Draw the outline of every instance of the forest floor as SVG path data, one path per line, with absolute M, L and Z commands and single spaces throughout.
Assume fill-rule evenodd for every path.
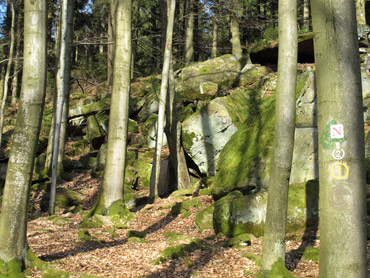
M 123 229 L 116 229 L 105 226 L 88 230 L 91 237 L 85 241 L 78 237 L 81 219 L 94 202 L 101 183 L 99 179 L 92 178 L 90 174 L 75 173 L 71 181 L 65 182 L 61 185 L 77 191 L 84 195 L 84 211 L 76 214 L 59 212 L 57 217 L 51 218 L 46 214 L 38 213 L 34 214 L 28 225 L 28 243 L 37 256 L 50 263 L 51 268 L 70 272 L 70 277 L 200 277 L 253 277 L 254 273 L 258 271 L 262 248 L 262 238 L 252 238 L 251 245 L 237 248 L 225 247 L 226 237 L 215 235 L 213 230 L 200 231 L 195 225 L 195 215 L 203 208 L 210 205 L 213 201 L 210 196 L 199 196 L 198 199 L 202 204 L 189 209 L 190 213 L 176 214 L 171 213 L 172 205 L 185 200 L 171 196 L 167 198 L 157 200 L 154 204 L 146 204 L 134 209 L 135 219 Z M 288 234 L 287 240 L 286 261 L 288 268 L 298 277 L 318 277 L 318 263 L 315 256 L 302 256 L 305 247 L 319 247 L 319 232 L 315 231 L 306 234 L 300 233 Z M 163 250 L 167 247 L 189 242 L 195 238 L 201 239 L 201 248 L 186 253 L 182 257 L 155 264 L 154 261 L 160 257 Z M 146 233 L 144 240 L 128 238 L 128 230 L 142 231 Z M 41 271 L 32 268 L 27 277 L 41 277 Z M 193 198 L 189 195 L 186 199 Z M 32 200 L 37 202 L 37 197 Z M 368 240 L 368 251 L 370 246 Z

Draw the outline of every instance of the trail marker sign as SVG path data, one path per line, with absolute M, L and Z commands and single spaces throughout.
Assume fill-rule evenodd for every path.
M 336 124 L 334 125 L 330 125 L 330 135 L 331 139 L 342 138 L 344 138 L 344 132 L 343 125 L 341 124 Z

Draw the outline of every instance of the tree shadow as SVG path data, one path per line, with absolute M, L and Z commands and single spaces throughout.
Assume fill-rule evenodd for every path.
M 306 183 L 305 189 L 306 193 L 306 226 L 302 240 L 301 244 L 297 249 L 293 250 L 286 254 L 286 259 L 291 258 L 292 264 L 291 266 L 292 270 L 296 269 L 298 264 L 302 257 L 306 247 L 314 247 L 317 236 L 319 221 L 319 182 L 315 180 L 311 180 Z
M 44 255 L 39 258 L 49 262 L 60 259 L 76 255 L 82 253 L 86 253 L 91 251 L 103 249 L 117 246 L 122 245 L 128 242 L 128 237 L 116 240 L 107 242 L 108 241 L 88 241 L 71 249 L 65 251 L 53 253 L 54 254 Z M 163 228 L 176 219 L 178 215 L 171 212 L 170 211 L 167 215 L 158 222 L 153 224 L 141 232 L 148 234 L 153 233 Z
M 178 259 L 171 259 L 171 261 L 167 267 L 163 269 L 153 272 L 144 277 L 149 277 L 153 278 L 158 277 L 168 277 L 166 278 L 175 277 L 183 277 L 188 278 L 196 276 L 196 271 L 201 269 L 209 263 L 212 259 L 220 251 L 217 251 L 217 247 L 222 245 L 225 240 L 216 240 L 213 242 L 208 241 L 201 243 L 207 246 L 199 250 L 199 254 L 192 258 L 187 261 L 187 256 L 181 259 L 185 265 L 185 269 L 179 270 L 179 263 L 182 262 Z

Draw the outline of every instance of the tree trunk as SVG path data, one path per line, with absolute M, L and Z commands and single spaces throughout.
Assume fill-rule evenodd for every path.
M 114 26 L 115 10 L 115 0 L 111 0 L 110 3 L 110 9 L 108 21 L 108 41 L 112 43 L 108 45 L 107 58 L 108 59 L 107 74 L 108 83 L 109 87 L 112 85 L 113 79 L 113 70 L 114 50 L 114 46 L 113 42 L 115 41 L 115 30 Z
M 160 97 L 158 116 L 157 135 L 156 142 L 156 146 L 153 161 L 153 165 L 151 174 L 150 185 L 150 199 L 154 200 L 154 199 L 158 197 L 158 188 L 160 165 L 160 160 L 163 140 L 164 122 L 166 102 L 167 90 L 168 88 L 169 72 L 172 48 L 172 42 L 174 19 L 174 13 L 176 4 L 176 0 L 169 0 L 168 4 L 169 12 L 167 28 L 166 37 L 166 46 L 164 54 L 164 60 L 163 64 Z
M 303 0 L 303 29 L 309 30 L 310 28 L 310 0 Z
M 26 237 L 27 231 L 27 220 L 29 191 L 31 183 L 37 143 L 41 124 L 44 103 L 46 84 L 46 35 L 47 1 L 43 0 L 34 0 L 32 1 L 25 1 L 24 8 L 25 19 L 24 30 L 24 52 L 22 89 L 17 117 L 16 127 L 14 133 L 14 137 L 9 160 L 4 191 L 0 222 L 0 259 L 7 263 L 15 259 L 20 265 L 23 261 L 26 265 L 30 262 L 26 259 L 28 249 Z
M 58 170 L 63 168 L 64 149 L 66 136 L 66 131 L 67 127 L 66 118 L 68 118 L 69 88 L 71 61 L 72 26 L 73 18 L 73 5 L 74 0 L 62 0 L 61 13 L 60 35 L 59 42 L 60 40 L 58 68 L 56 79 L 56 88 L 57 92 L 56 105 L 56 112 L 54 113 L 53 138 L 52 143 L 53 147 L 52 172 L 52 183 L 50 192 L 49 213 L 51 215 L 55 213 L 55 198 Z M 62 118 L 64 118 L 64 122 L 62 125 Z M 59 174 L 63 171 L 59 170 Z
M 217 56 L 217 36 L 218 28 L 218 24 L 216 19 L 213 20 L 213 25 L 212 48 L 211 58 L 216 58 Z
M 232 36 L 231 40 L 232 48 L 232 54 L 238 57 L 242 57 L 242 51 L 240 39 L 239 22 L 238 15 L 239 11 L 238 10 L 238 6 L 239 6 L 237 2 L 239 0 L 233 0 L 232 3 L 232 8 L 230 18 L 230 29 Z
M 11 105 L 14 107 L 16 104 L 18 96 L 19 88 L 19 72 L 21 67 L 20 66 L 21 64 L 19 58 L 20 60 L 21 54 L 21 49 L 22 23 L 22 17 L 20 13 L 17 15 L 16 13 L 17 20 L 15 28 L 16 28 L 16 38 L 14 68 L 14 72 L 12 82 L 12 90 Z M 20 6 L 20 5 L 16 0 L 15 2 L 15 9 L 18 10 Z
M 273 269 L 276 263 L 284 265 L 285 257 L 285 240 L 289 181 L 292 162 L 293 148 L 294 144 L 296 93 L 297 55 L 297 4 L 295 0 L 286 0 L 284 1 L 279 1 L 278 21 L 279 31 L 278 76 L 276 94 L 276 115 L 273 154 L 271 165 L 266 218 L 265 222 L 263 244 L 263 252 L 261 269 L 262 273 L 267 272 Z
M 16 17 L 15 4 L 15 0 L 13 0 L 10 2 L 12 14 L 11 27 L 11 38 L 9 52 L 9 58 L 5 75 L 4 81 L 3 92 L 0 110 L 0 145 L 1 147 L 2 139 L 2 135 L 4 122 L 5 114 L 5 109 L 8 92 L 9 84 L 9 80 L 11 69 L 13 65 L 14 52 L 15 40 L 15 27 Z
M 101 193 L 98 206 L 95 213 L 100 214 L 106 214 L 113 203 L 117 201 L 123 201 L 124 188 L 126 148 L 127 144 L 128 112 L 129 103 L 130 81 L 131 49 L 131 12 L 132 4 L 131 0 L 115 0 L 115 47 L 112 94 L 110 110 L 110 114 L 108 140 L 106 164 Z
M 320 188 L 320 252 L 319 277 L 367 277 L 366 222 L 366 194 L 364 148 L 364 126 L 362 108 L 361 76 L 358 49 L 356 15 L 355 2 L 349 1 L 327 0 L 312 0 L 312 12 L 314 37 L 318 104 L 319 164 Z
M 188 12 L 187 17 L 188 17 L 186 25 L 185 42 L 185 65 L 189 65 L 190 63 L 194 61 L 194 45 L 193 47 L 194 41 L 194 22 L 195 18 L 194 11 L 194 1 L 196 0 L 188 0 Z
M 365 0 L 356 0 L 356 14 L 357 24 L 360 25 L 366 25 L 366 19 L 365 4 Z
M 181 124 L 178 120 L 176 108 L 176 103 L 177 103 L 175 91 L 175 85 L 172 56 L 171 58 L 169 73 L 169 81 L 168 100 L 166 108 L 166 125 L 165 130 L 170 151 L 170 159 L 173 171 L 174 171 L 175 183 L 174 187 L 177 189 L 189 188 L 191 184 L 187 166 L 186 163 L 184 151 L 181 144 Z

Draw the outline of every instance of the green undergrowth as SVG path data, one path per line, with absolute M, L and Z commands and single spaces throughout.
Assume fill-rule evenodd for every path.
M 136 243 L 143 244 L 148 242 L 145 240 L 145 239 L 137 237 L 130 237 L 128 240 L 129 243 Z
M 70 273 L 66 271 L 63 271 L 51 268 L 47 268 L 43 270 L 42 269 L 41 278 L 68 278 L 70 277 Z
M 201 240 L 196 238 L 196 239 L 191 240 L 190 243 L 186 244 L 181 244 L 165 248 L 161 253 L 161 256 L 157 259 L 152 262 L 155 264 L 159 264 L 167 261 L 171 259 L 187 258 L 186 254 L 189 253 L 193 252 L 200 249 L 205 249 L 205 248 Z
M 261 264 L 261 256 L 254 254 L 247 253 L 243 254 L 244 257 L 250 260 L 251 260 L 255 261 L 255 265 L 258 266 L 262 265 Z
M 179 234 L 172 232 L 164 232 L 163 235 L 168 239 L 167 242 L 168 245 L 172 245 L 175 242 L 177 242 L 181 240 L 188 239 L 190 238 L 186 236 L 180 233 L 181 234 Z
M 70 222 L 71 221 L 67 218 L 63 217 L 59 215 L 53 215 L 48 217 L 48 220 L 52 221 L 53 224 L 59 226 L 63 226 L 65 224 Z
M 79 231 L 78 232 L 78 239 L 83 242 L 85 242 L 93 240 L 93 239 L 92 235 L 86 230 L 84 229 Z

